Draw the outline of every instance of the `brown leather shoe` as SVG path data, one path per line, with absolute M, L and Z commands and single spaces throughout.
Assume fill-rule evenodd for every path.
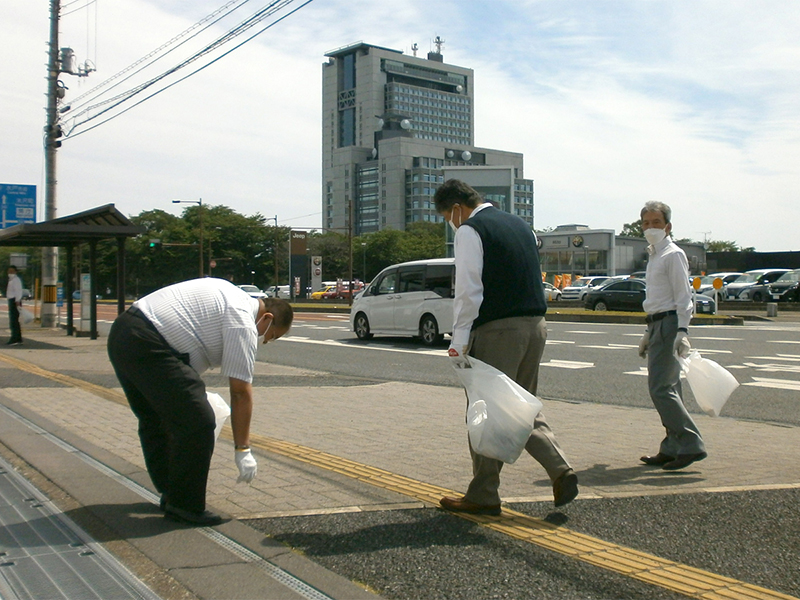
M 576 498 L 578 494 L 578 480 L 577 476 L 572 469 L 567 469 L 553 482 L 554 503 L 556 507 L 564 506 Z
M 699 452 L 701 453 L 687 454 L 682 454 L 673 460 L 663 465 L 661 469 L 668 470 L 676 470 L 684 468 L 694 462 L 702 460 L 707 457 L 707 452 Z
M 659 452 L 656 456 L 643 456 L 639 459 L 645 464 L 653 466 L 661 466 L 675 460 L 675 457 L 664 454 Z
M 472 514 L 478 514 L 496 516 L 501 515 L 501 505 L 482 505 L 470 502 L 462 498 L 445 497 L 440 500 L 440 505 L 446 509 L 455 512 L 460 512 Z

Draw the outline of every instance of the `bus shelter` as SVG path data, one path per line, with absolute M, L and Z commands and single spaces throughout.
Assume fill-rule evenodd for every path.
M 113 239 L 117 240 L 117 310 L 120 315 L 125 309 L 125 243 L 127 238 L 137 236 L 145 232 L 145 228 L 134 224 L 115 208 L 114 204 L 108 204 L 79 213 L 43 222 L 20 224 L 0 231 L 0 246 L 21 247 L 62 247 L 66 249 L 68 275 L 65 282 L 65 297 L 67 308 L 67 335 L 74 335 L 73 308 L 73 284 L 71 275 L 73 266 L 73 249 L 82 244 L 89 245 L 90 301 L 90 339 L 97 339 L 97 295 L 96 291 L 97 243 L 102 240 Z M 57 303 L 57 285 L 45 285 L 42 290 L 42 305 Z

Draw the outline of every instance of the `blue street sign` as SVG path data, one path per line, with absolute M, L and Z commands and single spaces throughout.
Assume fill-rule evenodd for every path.
M 0 184 L 0 228 L 6 228 L 23 223 L 36 223 L 36 185 Z

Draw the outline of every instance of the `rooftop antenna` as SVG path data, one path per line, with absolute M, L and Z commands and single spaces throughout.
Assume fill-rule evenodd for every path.
M 442 48 L 445 42 L 440 36 L 436 36 L 434 40 L 434 44 L 436 48 L 435 52 L 438 54 L 442 54 Z
M 411 49 L 413 53 L 413 56 L 416 57 L 417 55 L 418 48 L 418 44 L 416 42 L 412 44 Z

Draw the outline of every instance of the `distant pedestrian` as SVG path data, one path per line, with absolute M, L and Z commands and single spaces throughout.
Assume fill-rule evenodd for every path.
M 648 384 L 650 396 L 666 430 L 666 436 L 661 442 L 658 454 L 651 456 L 642 456 L 641 461 L 648 465 L 660 466 L 667 470 L 678 470 L 707 457 L 703 440 L 696 425 L 684 406 L 680 378 L 680 365 L 676 357 L 686 357 L 691 348 L 688 336 L 688 328 L 693 312 L 693 302 L 690 288 L 688 263 L 685 253 L 669 237 L 672 230 L 670 207 L 660 202 L 647 202 L 641 211 L 642 229 L 649 245 L 647 249 L 649 258 L 646 269 L 646 297 L 643 307 L 647 315 L 647 329 L 639 343 L 639 356 L 648 358 Z
M 253 404 L 252 383 L 258 344 L 277 339 L 288 332 L 293 319 L 292 307 L 284 300 L 267 298 L 255 299 L 230 282 L 215 278 L 202 278 L 171 285 L 141 298 L 115 320 L 108 337 L 108 354 L 131 407 L 139 422 L 139 435 L 148 472 L 155 487 L 161 495 L 161 507 L 167 518 L 196 525 L 215 525 L 221 523 L 221 517 L 205 509 L 206 485 L 215 442 L 215 416 L 206 396 L 206 387 L 199 374 L 212 367 L 221 367 L 221 374 L 229 378 L 235 462 L 240 472 L 239 481 L 251 482 L 258 468 L 250 449 L 249 433 Z
M 454 324 L 451 344 L 448 353 L 457 369 L 469 367 L 467 356 L 471 356 L 497 368 L 533 394 L 537 391 L 539 365 L 545 346 L 547 331 L 544 315 L 547 309 L 535 235 L 524 221 L 485 202 L 475 190 L 462 181 L 450 179 L 439 188 L 434 197 L 437 211 L 444 216 L 455 233 L 455 275 Z M 540 411 L 525 450 L 545 468 L 552 482 L 555 506 L 564 506 L 578 495 L 578 478 L 569 464 L 545 418 Z M 476 454 L 470 445 L 474 476 L 463 498 L 444 497 L 440 501 L 441 506 L 452 511 L 479 514 L 499 515 L 501 511 L 499 489 L 502 461 Z
M 6 344 L 10 346 L 22 344 L 20 321 L 20 309 L 22 304 L 23 292 L 22 282 L 17 272 L 17 268 L 12 265 L 8 267 L 8 282 L 6 295 L 8 303 L 8 313 L 10 336 Z

